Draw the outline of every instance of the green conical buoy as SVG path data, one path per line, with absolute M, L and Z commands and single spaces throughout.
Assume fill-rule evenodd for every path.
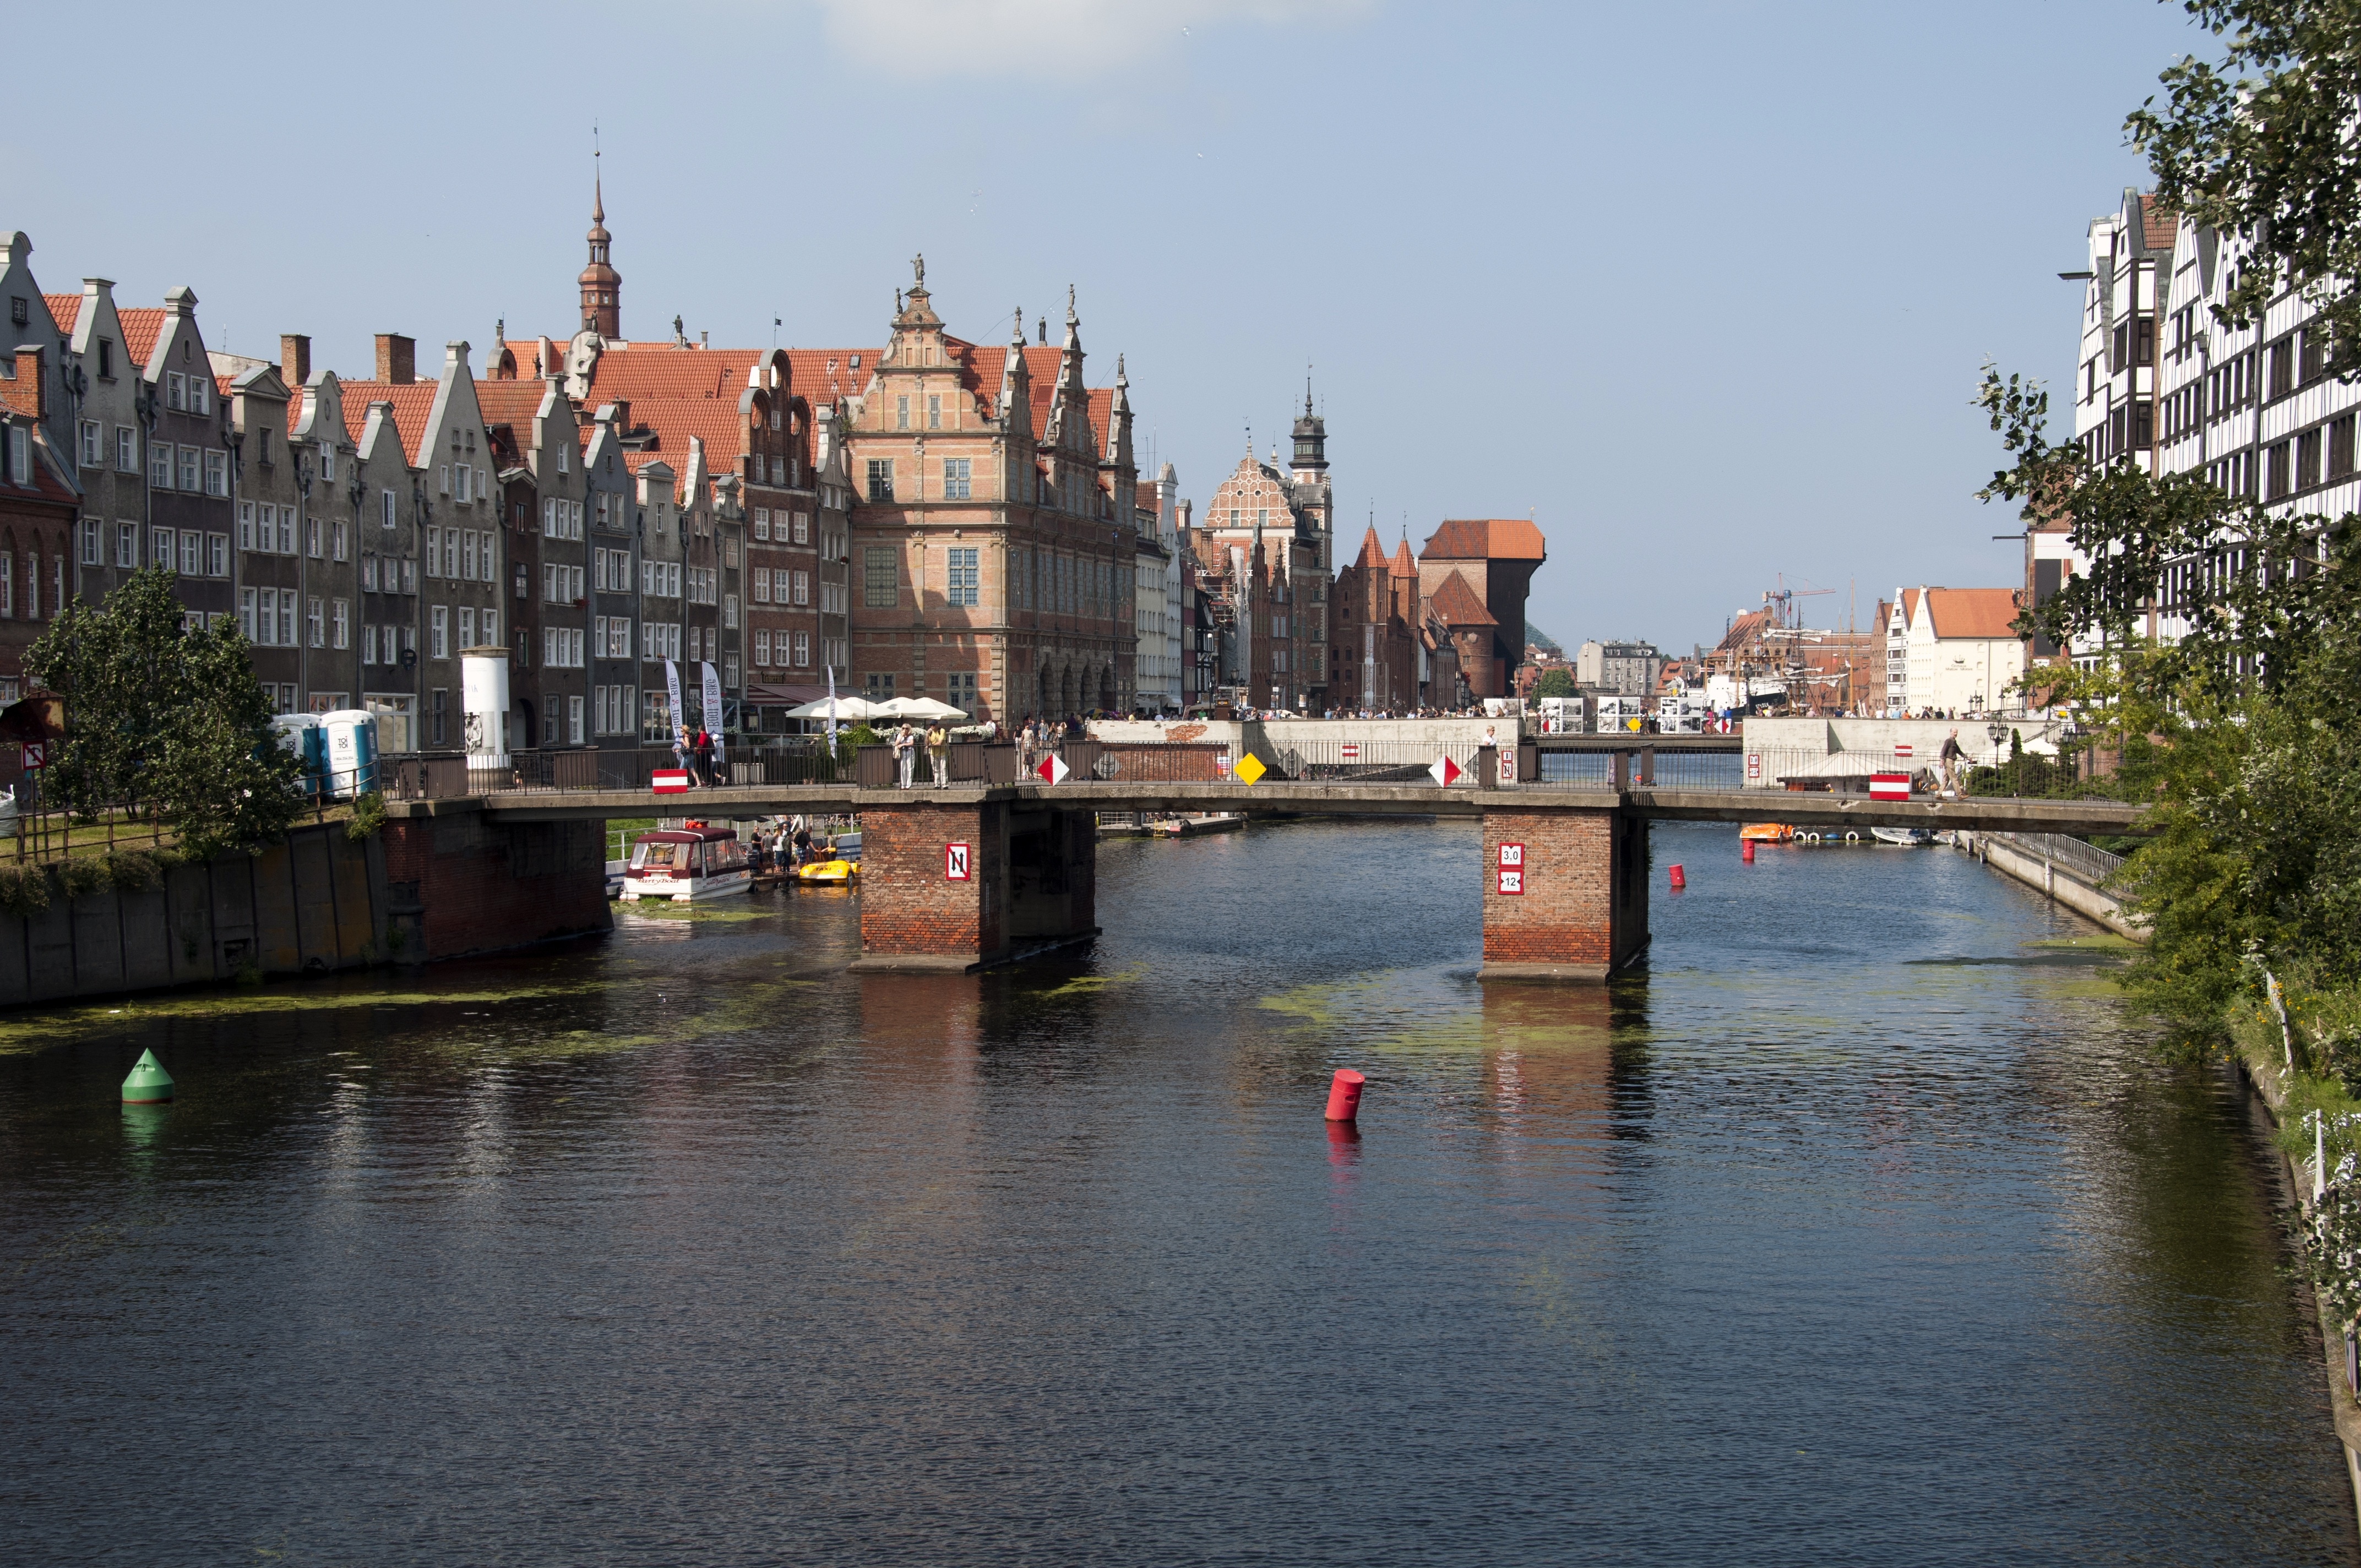
M 155 1104 L 170 1102 L 174 1096 L 174 1082 L 155 1057 L 152 1050 L 144 1050 L 141 1057 L 122 1084 L 122 1098 L 126 1104 Z

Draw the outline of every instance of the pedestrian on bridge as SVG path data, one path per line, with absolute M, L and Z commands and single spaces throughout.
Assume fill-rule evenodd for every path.
M 939 789 L 948 787 L 948 730 L 939 718 L 926 731 L 925 741 L 932 775 L 933 786 Z
M 906 790 L 913 787 L 916 755 L 916 741 L 909 725 L 906 719 L 897 725 L 892 740 L 892 750 L 897 770 L 897 787 Z

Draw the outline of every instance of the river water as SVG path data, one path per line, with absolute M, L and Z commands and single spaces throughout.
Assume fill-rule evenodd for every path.
M 2279 1274 L 2276 1175 L 2230 1084 L 2154 1067 L 2116 1003 L 2091 928 L 1949 850 L 1780 849 L 1741 867 L 1731 828 L 1659 827 L 1651 969 L 1609 992 L 1479 987 L 1475 828 L 1304 823 L 1201 840 L 1101 847 L 1101 942 L 1089 959 L 978 978 L 842 977 L 858 936 L 849 895 L 781 893 L 697 917 L 626 915 L 613 938 L 533 957 L 0 1020 L 0 1557 L 38 1563 L 2352 1563 L 2361 1557 L 2309 1315 Z M 141 1047 L 155 1047 L 183 1090 L 170 1110 L 126 1112 L 115 1088 Z M 1321 1122 L 1326 1076 L 1340 1064 L 1370 1076 L 1357 1143 Z

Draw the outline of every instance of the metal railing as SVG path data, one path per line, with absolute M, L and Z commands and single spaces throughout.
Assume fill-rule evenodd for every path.
M 653 774 L 687 768 L 695 786 L 741 787 L 825 785 L 873 789 L 895 788 L 899 771 L 890 744 L 864 744 L 840 759 L 814 742 L 731 749 L 719 766 L 702 767 L 666 746 L 515 752 L 507 769 L 473 768 L 463 752 L 409 752 L 382 758 L 377 777 L 388 799 L 414 800 L 522 793 L 647 792 Z M 1493 761 L 1503 772 L 1490 784 L 1524 789 L 1611 792 L 1625 789 L 1757 793 L 1768 813 L 1790 793 L 1867 798 L 1873 774 L 1908 773 L 1922 800 L 1938 786 L 1933 764 L 1878 756 L 1759 748 L 1743 752 L 1658 750 L 1642 734 L 1612 751 L 1550 751 L 1510 735 Z M 1145 785 L 1234 781 L 1249 751 L 1239 741 L 1137 742 L 1060 737 L 1038 750 L 1012 741 L 954 740 L 945 749 L 950 784 L 990 787 L 1022 783 L 1053 752 L 1074 780 Z M 1366 736 L 1256 744 L 1251 751 L 1268 782 L 1338 785 L 1430 784 L 1433 764 L 1445 752 L 1473 787 L 1482 749 L 1475 741 L 1433 742 Z M 912 754 L 913 784 L 931 785 L 932 761 L 922 744 Z
M 2032 858 L 2042 860 L 2097 890 L 2104 887 L 2125 865 L 2125 857 L 2099 849 L 2079 839 L 2049 833 L 2004 831 L 1989 834 L 1990 838 Z

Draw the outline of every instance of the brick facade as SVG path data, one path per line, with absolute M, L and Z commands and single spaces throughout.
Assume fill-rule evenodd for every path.
M 862 970 L 965 970 L 1007 960 L 1095 933 L 1095 820 L 1093 813 L 1004 803 L 937 800 L 921 796 L 907 806 L 864 807 L 861 906 L 862 955 L 853 967 Z M 969 877 L 961 882 L 946 876 L 946 850 L 952 844 L 969 845 Z
M 1646 823 L 1608 808 L 1597 810 L 1487 810 L 1481 859 L 1484 978 L 1518 979 L 1599 981 L 1641 956 L 1646 947 Z M 1500 850 L 1503 844 L 1522 845 L 1522 893 L 1506 895 L 1499 891 Z
M 1006 806 L 995 804 L 931 805 L 862 813 L 861 919 L 863 968 L 967 968 L 997 955 L 1005 948 Z M 970 879 L 953 882 L 945 875 L 947 847 L 960 842 L 971 846 Z
M 596 821 L 509 825 L 489 823 L 479 812 L 390 821 L 384 827 L 385 872 L 390 899 L 390 956 L 401 962 L 416 962 L 512 948 L 535 941 L 612 929 L 612 916 L 605 893 L 603 825 Z

